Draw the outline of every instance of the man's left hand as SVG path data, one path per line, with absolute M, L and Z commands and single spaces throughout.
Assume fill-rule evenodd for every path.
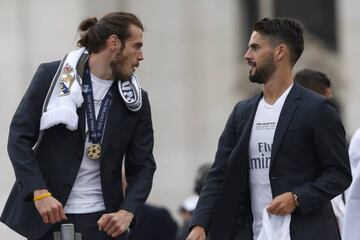
M 125 210 L 119 210 L 118 212 L 105 214 L 99 219 L 97 223 L 99 228 L 99 230 L 103 230 L 104 231 L 109 235 L 115 238 L 122 234 L 128 230 L 129 226 L 132 221 L 134 217 L 134 214 Z
M 271 214 L 280 216 L 284 216 L 290 214 L 296 209 L 296 205 L 294 200 L 294 196 L 292 192 L 288 192 L 284 193 L 275 197 L 267 208 L 267 211 Z

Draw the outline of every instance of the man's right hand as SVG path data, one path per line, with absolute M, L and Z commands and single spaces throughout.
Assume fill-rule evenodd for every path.
M 58 200 L 51 196 L 49 196 L 34 202 L 35 206 L 37 210 L 41 216 L 45 224 L 51 223 L 52 224 L 66 220 L 67 218 L 64 212 L 63 206 L 62 205 Z M 35 190 L 34 193 L 34 197 L 41 195 L 48 192 L 48 190 L 44 189 L 40 190 Z
M 205 229 L 203 227 L 199 226 L 195 226 L 191 231 L 186 240 L 206 240 L 206 236 Z

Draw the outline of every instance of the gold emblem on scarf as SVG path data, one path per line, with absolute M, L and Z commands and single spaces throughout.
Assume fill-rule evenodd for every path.
M 59 81 L 61 93 L 60 91 L 59 96 L 65 96 L 70 94 L 70 88 L 74 81 L 74 77 L 70 74 L 74 71 L 72 67 L 68 64 L 66 64 L 63 69 L 62 73 L 61 74 L 60 81 Z
M 89 158 L 89 159 L 94 160 L 98 160 L 101 156 L 101 145 L 99 144 L 91 144 L 87 149 L 86 151 L 87 155 Z

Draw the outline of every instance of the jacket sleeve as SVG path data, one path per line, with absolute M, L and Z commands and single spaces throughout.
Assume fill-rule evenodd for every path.
M 125 155 L 125 167 L 126 179 L 128 184 L 126 188 L 125 198 L 120 208 L 131 212 L 136 216 L 141 207 L 143 206 L 151 190 L 154 171 L 156 170 L 156 166 L 153 155 L 153 150 L 154 140 L 150 104 L 146 92 L 143 90 L 143 105 L 140 111 L 140 118 Z
M 352 179 L 345 136 L 345 131 L 337 112 L 328 100 L 324 100 L 318 109 L 317 113 L 314 113 L 315 118 L 313 120 L 313 142 L 315 145 L 316 153 L 319 165 L 321 170 L 319 176 L 312 182 L 307 183 L 293 190 L 293 192 L 297 194 L 299 203 L 299 211 L 303 214 L 307 213 L 323 205 L 339 194 L 345 191 L 350 184 Z
M 45 98 L 53 76 L 50 71 L 46 70 L 46 64 L 41 64 L 37 70 L 13 117 L 10 127 L 7 147 L 9 156 L 15 172 L 18 188 L 23 192 L 24 200 L 28 199 L 32 199 L 32 192 L 37 189 L 47 188 L 43 178 L 37 161 L 35 158 L 33 149 L 39 137 L 39 126 L 43 103 Z
M 201 226 L 205 228 L 208 233 L 211 222 L 211 218 L 214 207 L 221 193 L 226 174 L 227 167 L 228 163 L 228 159 L 235 146 L 237 142 L 236 125 L 236 114 L 237 107 L 235 106 L 227 121 L 226 125 L 221 135 L 219 140 L 214 162 L 203 185 L 198 202 L 191 221 L 190 229 L 196 226 Z

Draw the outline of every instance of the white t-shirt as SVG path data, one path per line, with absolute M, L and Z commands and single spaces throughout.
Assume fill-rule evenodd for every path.
M 250 183 L 250 190 L 252 207 L 252 211 L 254 219 L 253 224 L 254 240 L 256 240 L 260 232 L 262 225 L 262 218 L 263 210 L 272 202 L 272 195 L 269 177 L 269 173 L 272 145 L 274 136 L 278 121 L 283 105 L 288 94 L 293 85 L 291 85 L 277 100 L 273 105 L 268 105 L 262 97 L 258 105 L 257 110 L 253 124 L 251 134 L 249 145 L 249 171 L 250 175 L 249 179 Z
M 86 122 L 86 138 L 83 158 L 76 179 L 67 202 L 65 205 L 64 210 L 66 214 L 77 214 L 97 212 L 105 210 L 104 200 L 103 200 L 101 183 L 100 176 L 100 160 L 91 160 L 87 157 L 86 150 L 91 143 L 89 141 L 88 127 Z M 105 96 L 114 81 L 98 79 L 95 75 L 91 74 L 91 75 L 96 117 L 99 112 L 102 100 Z

